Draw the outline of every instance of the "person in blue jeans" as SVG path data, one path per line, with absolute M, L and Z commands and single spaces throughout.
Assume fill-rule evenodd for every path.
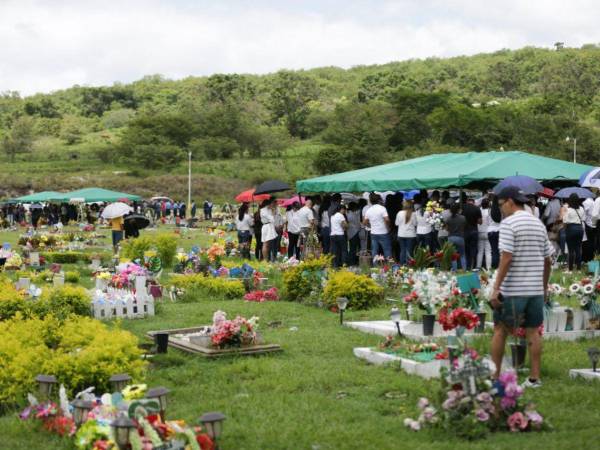
M 466 220 L 463 215 L 459 214 L 460 206 L 457 202 L 451 205 L 450 210 L 451 216 L 446 221 L 446 227 L 448 231 L 448 241 L 452 243 L 459 254 L 462 269 L 466 271 L 467 265 L 465 250 L 465 242 L 464 235 L 465 237 Z M 455 272 L 457 269 L 457 261 L 452 261 L 452 268 Z
M 381 197 L 377 194 L 372 193 L 369 197 L 372 206 L 368 209 L 364 215 L 363 223 L 366 227 L 370 227 L 371 233 L 371 250 L 373 258 L 381 252 L 387 260 L 392 257 L 392 253 L 391 238 L 389 233 L 390 227 L 390 220 L 386 209 L 382 204 Z
M 417 239 L 416 235 L 417 225 L 417 215 L 413 210 L 413 203 L 410 201 L 405 201 L 403 205 L 403 210 L 397 214 L 395 224 L 398 230 L 398 240 L 400 248 L 400 256 L 399 263 L 402 265 L 406 265 L 410 257 L 412 257 L 413 249 Z

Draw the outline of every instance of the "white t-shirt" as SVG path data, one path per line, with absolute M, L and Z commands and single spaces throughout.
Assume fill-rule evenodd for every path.
M 247 213 L 246 213 L 241 221 L 240 222 L 239 217 L 237 214 L 235 221 L 236 225 L 236 229 L 239 231 L 250 231 L 250 230 L 253 225 L 253 220 L 251 216 Z
M 585 218 L 585 214 L 584 209 L 580 206 L 576 211 L 574 208 L 568 207 L 565 215 L 563 218 L 563 222 L 566 224 L 582 224 L 582 220 Z
M 341 212 L 337 212 L 331 217 L 330 226 L 330 236 L 337 236 L 344 235 L 344 229 L 342 225 L 346 220 L 345 216 Z M 322 215 L 325 216 L 326 212 Z
M 297 224 L 300 229 L 310 227 L 312 219 L 314 220 L 313 210 L 307 206 L 303 206 L 296 214 Z
M 372 235 L 383 235 L 388 233 L 388 229 L 385 223 L 384 219 L 388 217 L 387 209 L 381 205 L 377 204 L 370 207 L 367 211 L 364 217 L 369 220 Z
M 432 226 L 427 221 L 431 213 L 425 211 L 422 216 L 420 210 L 414 212 L 416 216 L 417 226 L 417 234 L 430 234 L 433 230 Z
M 585 212 L 584 223 L 589 227 L 595 227 L 595 224 L 592 217 L 594 204 L 594 200 L 590 198 L 586 198 L 583 202 L 582 206 Z
M 289 233 L 297 234 L 300 232 L 300 228 L 298 224 L 298 211 L 294 211 L 293 209 L 286 212 L 287 225 L 287 229 Z
M 406 211 L 402 210 L 397 214 L 395 224 L 398 228 L 398 237 L 407 238 L 416 238 L 417 224 L 416 212 L 412 212 L 410 220 L 406 224 Z
M 592 218 L 594 225 L 598 225 L 597 224 L 598 219 L 600 219 L 600 197 L 597 197 L 594 201 L 594 203 L 592 211 Z

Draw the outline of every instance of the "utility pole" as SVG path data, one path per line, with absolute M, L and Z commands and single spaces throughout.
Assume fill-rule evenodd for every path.
M 186 210 L 187 214 L 186 215 L 191 218 L 190 216 L 191 210 L 191 169 L 192 153 L 190 150 L 188 153 L 188 201 Z

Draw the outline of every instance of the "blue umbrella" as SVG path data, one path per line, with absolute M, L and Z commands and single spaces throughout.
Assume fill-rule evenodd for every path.
M 554 196 L 555 198 L 566 199 L 570 197 L 573 193 L 577 195 L 579 199 L 590 198 L 594 198 L 594 194 L 589 190 L 584 188 L 578 187 L 567 187 L 569 188 L 564 188 L 555 193 Z
M 600 188 L 600 166 L 589 170 L 583 173 L 580 178 L 579 183 L 582 187 L 593 187 Z
M 418 190 L 412 190 L 408 191 L 399 191 L 402 192 L 404 195 L 404 199 L 407 200 L 413 200 L 415 196 L 416 195 L 420 193 L 420 191 Z
M 523 191 L 525 195 L 532 195 L 542 191 L 543 187 L 538 181 L 528 176 L 522 175 L 516 175 L 507 177 L 494 186 L 493 191 L 495 194 L 499 194 L 501 190 L 507 187 L 512 186 L 518 187 L 519 189 Z

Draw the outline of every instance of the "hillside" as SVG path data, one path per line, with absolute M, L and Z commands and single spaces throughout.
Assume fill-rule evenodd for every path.
M 0 95 L 0 142 L 4 169 L 0 174 L 0 197 L 25 193 L 30 190 L 67 189 L 96 185 L 148 195 L 160 193 L 180 197 L 187 196 L 187 151 L 193 154 L 194 196 L 223 200 L 264 179 L 279 178 L 292 182 L 302 178 L 440 151 L 488 150 L 493 148 L 520 149 L 566 159 L 572 158 L 572 143 L 564 140 L 568 136 L 577 138 L 578 162 L 600 164 L 600 47 L 588 45 L 581 48 L 504 50 L 489 54 L 441 59 L 413 60 L 348 69 L 327 67 L 303 71 L 283 71 L 263 76 L 230 74 L 169 80 L 155 74 L 129 84 L 117 84 L 107 87 L 74 87 L 60 91 L 23 98 L 13 91 Z

